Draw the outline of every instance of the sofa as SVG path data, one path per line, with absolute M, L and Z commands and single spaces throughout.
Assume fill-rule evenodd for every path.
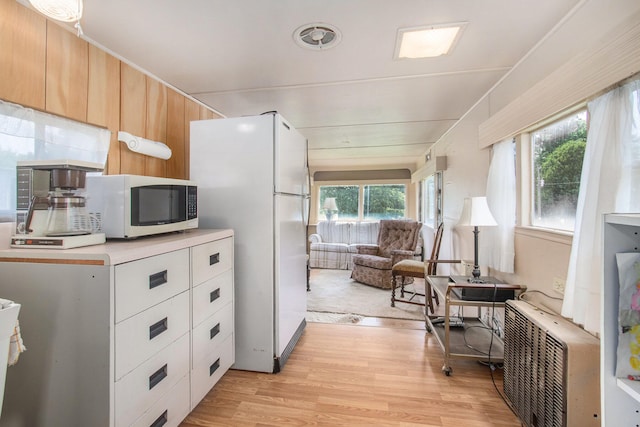
M 376 245 L 379 229 L 379 222 L 355 221 L 351 222 L 335 221 L 321 221 L 317 223 L 316 233 L 309 235 L 310 248 L 309 267 L 314 268 L 339 269 L 352 269 L 352 255 L 357 253 L 357 246 Z M 415 255 L 420 260 L 422 252 L 422 237 L 420 236 Z

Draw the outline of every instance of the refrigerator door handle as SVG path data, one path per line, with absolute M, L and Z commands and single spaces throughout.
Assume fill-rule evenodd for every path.
M 306 227 L 309 225 L 310 207 L 310 201 L 309 197 L 302 197 L 301 200 L 301 217 L 303 221 L 304 226 Z M 305 235 L 305 239 L 306 241 L 306 237 Z

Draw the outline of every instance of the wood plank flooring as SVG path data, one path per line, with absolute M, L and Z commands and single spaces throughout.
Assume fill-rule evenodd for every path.
M 230 370 L 182 423 L 180 427 L 225 426 L 416 426 L 460 427 L 521 426 L 520 422 L 496 391 L 489 368 L 474 361 L 453 360 L 453 374 L 447 377 L 440 371 L 443 363 L 442 353 L 435 338 L 424 331 L 424 322 L 387 320 L 367 318 L 358 325 L 308 323 L 303 335 L 282 372 L 274 375 L 244 371 Z M 497 369 L 494 373 L 496 387 L 502 392 L 502 372 Z

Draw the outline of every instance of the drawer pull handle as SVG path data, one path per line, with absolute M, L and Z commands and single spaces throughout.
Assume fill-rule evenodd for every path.
M 210 255 L 209 262 L 211 266 L 220 262 L 220 255 L 219 253 L 215 253 L 217 254 Z
M 155 323 L 149 327 L 149 339 L 151 340 L 153 339 L 168 329 L 168 319 L 166 316 L 165 318 Z
M 209 370 L 210 376 L 213 375 L 220 366 L 220 358 L 219 358 L 210 366 Z
M 220 288 L 218 288 L 216 289 L 210 293 L 210 303 L 213 302 L 219 298 L 220 296 L 221 291 Z
M 168 421 L 168 411 L 166 410 L 149 426 L 152 427 L 161 427 L 165 425 Z
M 167 364 L 165 364 L 165 365 L 155 372 L 149 377 L 149 390 L 151 390 L 152 389 L 166 377 L 167 377 Z
M 165 283 L 167 283 L 168 279 L 168 275 L 167 270 L 166 270 L 156 273 L 155 273 L 149 276 L 149 289 L 152 289 Z
M 212 339 L 217 335 L 219 334 L 220 330 L 220 323 L 217 323 L 210 331 L 210 339 Z

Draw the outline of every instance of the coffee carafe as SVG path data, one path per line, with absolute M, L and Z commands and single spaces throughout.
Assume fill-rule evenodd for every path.
M 104 243 L 105 238 L 103 233 L 95 234 L 96 222 L 92 221 L 86 209 L 84 190 L 87 171 L 102 170 L 102 166 L 87 162 L 53 161 L 51 162 L 41 162 L 19 163 L 17 168 L 18 190 L 17 234 L 12 239 L 12 247 L 24 247 L 28 246 L 65 248 Z M 28 210 L 23 211 L 28 200 Z
M 85 206 L 85 197 L 75 193 L 80 189 L 84 189 L 85 185 L 86 171 L 74 169 L 53 169 L 51 172 L 51 188 L 55 189 L 49 193 L 49 204 L 46 236 L 67 236 L 91 234 L 91 224 Z

